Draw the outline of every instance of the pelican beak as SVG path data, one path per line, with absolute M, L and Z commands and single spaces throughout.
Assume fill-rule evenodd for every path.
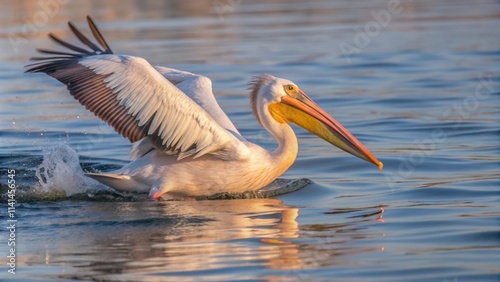
M 273 103 L 269 105 L 269 109 L 274 118 L 279 122 L 291 122 L 296 124 L 308 131 L 314 134 L 335 146 L 351 154 L 376 165 L 382 170 L 384 164 L 377 160 L 368 149 L 355 138 L 351 133 L 319 106 L 303 92 L 300 89 L 293 97 L 288 95 L 283 96 L 280 103 Z

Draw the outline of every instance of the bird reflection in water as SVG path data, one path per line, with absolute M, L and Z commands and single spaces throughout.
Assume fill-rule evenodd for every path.
M 378 235 L 358 227 L 364 222 L 376 222 L 382 213 L 375 207 L 352 210 L 336 210 L 320 213 L 330 218 L 330 213 L 335 214 L 331 219 L 340 222 L 329 224 L 299 224 L 297 219 L 300 212 L 299 208 L 288 206 L 277 199 L 247 199 L 243 200 L 186 201 L 182 202 L 147 202 L 107 203 L 89 202 L 85 205 L 71 204 L 66 208 L 67 222 L 60 222 L 66 226 L 66 233 L 52 234 L 58 246 L 47 246 L 34 255 L 25 257 L 27 264 L 36 264 L 72 266 L 75 270 L 68 271 L 75 278 L 83 279 L 91 277 L 102 279 L 141 279 L 146 272 L 149 277 L 171 277 L 180 278 L 195 275 L 208 275 L 215 280 L 224 280 L 228 269 L 238 267 L 243 261 L 247 266 L 243 272 L 251 270 L 251 266 L 257 266 L 271 280 L 279 280 L 286 276 L 307 275 L 308 271 L 323 266 L 349 263 L 347 258 L 353 254 L 380 251 L 380 247 L 366 246 L 355 242 Z M 83 214 L 94 214 L 93 218 L 77 216 Z

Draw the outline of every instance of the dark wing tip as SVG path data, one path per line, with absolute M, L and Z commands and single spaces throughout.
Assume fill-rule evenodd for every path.
M 56 36 L 52 33 L 50 33 L 48 34 L 49 38 L 50 38 L 57 43 L 69 49 L 79 53 L 87 55 L 91 55 L 93 53 L 89 51 L 64 41 Z
M 104 49 L 105 51 L 105 53 L 111 54 L 113 53 L 111 49 L 102 35 L 97 26 L 91 17 L 87 15 L 87 20 L 89 27 L 95 38 Z
M 79 59 L 86 56 L 105 54 L 113 54 L 112 51 L 90 16 L 87 16 L 87 20 L 91 31 L 96 40 L 102 47 L 102 48 L 97 44 L 93 42 L 87 37 L 70 21 L 67 22 L 70 29 L 80 42 L 91 49 L 92 51 L 86 49 L 67 42 L 52 33 L 47 34 L 49 38 L 58 44 L 77 53 L 42 49 L 36 49 L 39 53 L 51 55 L 46 57 L 34 57 L 29 60 L 40 61 L 45 60 L 47 64 L 54 60 L 75 59 L 75 58 Z M 33 68 L 26 71 L 27 72 L 34 72 Z M 28 67 L 34 64 L 26 66 Z
M 91 49 L 95 52 L 100 53 L 104 52 L 102 49 L 91 41 L 85 36 L 84 36 L 69 20 L 68 25 L 71 30 L 80 41 Z

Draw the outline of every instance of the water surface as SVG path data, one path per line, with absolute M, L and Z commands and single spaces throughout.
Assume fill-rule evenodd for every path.
M 52 5 L 52 10 L 43 10 L 38 1 L 5 1 L 0 12 L 0 161 L 2 193 L 0 246 L 3 255 L 0 278 L 23 281 L 85 280 L 126 281 L 500 281 L 500 158 L 499 154 L 500 54 L 500 7 L 497 1 L 400 1 L 400 6 L 390 8 L 387 1 L 218 1 L 151 2 L 131 1 L 91 1 Z M 292 179 L 309 178 L 315 182 L 300 191 L 270 199 L 222 200 L 175 202 L 154 202 L 94 192 L 100 187 L 82 177 L 79 162 L 85 171 L 109 171 L 127 163 L 130 144 L 78 104 L 58 82 L 44 75 L 23 75 L 23 67 L 37 48 L 54 48 L 45 35 L 51 31 L 65 38 L 70 35 L 65 24 L 70 19 L 83 28 L 86 14 L 92 15 L 115 52 L 142 56 L 154 64 L 164 65 L 206 75 L 212 79 L 218 101 L 245 137 L 270 149 L 276 145 L 270 135 L 258 125 L 250 110 L 246 85 L 254 74 L 268 73 L 292 80 L 363 142 L 385 165 L 381 174 L 375 166 L 349 155 L 296 127 L 301 149 L 297 161 L 283 177 Z M 22 190 L 43 189 L 33 198 L 17 202 L 17 275 L 7 273 L 7 192 L 7 169 L 16 169 L 16 180 Z

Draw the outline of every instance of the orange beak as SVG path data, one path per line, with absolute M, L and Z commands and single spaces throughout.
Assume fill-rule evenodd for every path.
M 376 165 L 382 170 L 384 164 L 377 160 L 370 151 L 337 121 L 319 106 L 303 92 L 299 90 L 295 98 L 288 95 L 282 97 L 280 103 L 274 103 L 268 106 L 272 116 L 278 116 L 284 121 L 294 123 L 341 149 L 351 154 Z

